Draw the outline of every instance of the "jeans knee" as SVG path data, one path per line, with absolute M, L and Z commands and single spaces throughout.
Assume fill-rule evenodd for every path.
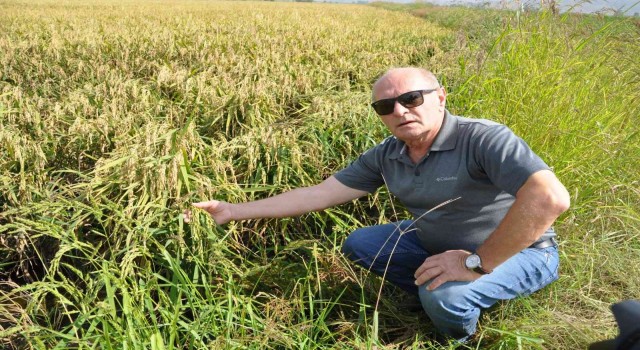
M 442 332 L 453 337 L 461 339 L 474 333 L 480 313 L 480 307 L 474 304 L 470 298 L 464 282 L 449 282 L 444 284 L 433 290 L 426 290 L 429 282 L 419 287 L 419 295 L 424 310 L 437 328 Z
M 467 297 L 461 288 L 451 288 L 446 284 L 439 287 L 434 290 L 428 290 L 427 288 L 428 282 L 420 287 L 420 298 L 425 309 L 457 312 L 470 309 L 473 306 L 468 302 Z
M 342 254 L 351 259 L 357 258 L 359 256 L 358 252 L 359 250 L 358 248 L 362 246 L 361 241 L 363 236 L 363 229 L 357 229 L 348 235 L 341 247 Z

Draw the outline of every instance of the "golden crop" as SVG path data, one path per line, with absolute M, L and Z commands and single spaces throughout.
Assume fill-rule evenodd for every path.
M 239 157 L 247 157 L 245 173 L 241 182 L 256 169 L 258 154 L 255 137 L 269 149 L 275 141 L 295 148 L 303 147 L 297 138 L 305 119 L 312 118 L 329 124 L 353 114 L 367 119 L 369 84 L 388 67 L 412 64 L 428 65 L 438 71 L 443 54 L 436 43 L 446 32 L 411 15 L 354 5 L 288 4 L 245 2 L 109 2 L 43 2 L 31 5 L 5 4 L 0 25 L 0 64 L 3 68 L 0 103 L 8 109 L 3 113 L 4 147 L 9 152 L 2 162 L 29 163 L 29 175 L 16 167 L 11 174 L 24 178 L 20 190 L 24 194 L 27 182 L 41 189 L 44 173 L 53 169 L 87 171 L 97 168 L 96 177 L 116 170 L 105 166 L 126 158 L 118 167 L 125 182 L 143 184 L 154 193 L 171 192 L 177 196 L 181 192 L 176 188 L 179 165 L 203 146 L 198 134 L 207 137 L 213 150 L 202 161 L 222 174 L 233 171 L 228 163 Z M 297 159 L 308 151 L 294 149 Z M 267 154 L 267 166 L 275 161 Z M 7 128 L 24 129 L 23 134 Z

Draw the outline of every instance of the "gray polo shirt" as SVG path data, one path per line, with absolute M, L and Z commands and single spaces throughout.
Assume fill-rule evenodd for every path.
M 418 235 L 425 249 L 434 255 L 452 249 L 476 250 L 500 223 L 515 200 L 515 195 L 532 173 L 549 168 L 529 147 L 523 140 L 515 135 L 508 127 L 488 120 L 472 119 L 452 115 L 446 110 L 443 124 L 428 154 L 416 165 L 410 160 L 404 143 L 392 136 L 366 152 L 344 169 L 335 174 L 337 180 L 351 188 L 372 192 L 386 183 L 389 189 L 412 214 L 415 220 L 435 206 L 450 199 L 461 198 L 433 211 L 416 221 L 415 225 L 418 229 Z M 543 237 L 555 236 L 553 229 L 549 228 Z

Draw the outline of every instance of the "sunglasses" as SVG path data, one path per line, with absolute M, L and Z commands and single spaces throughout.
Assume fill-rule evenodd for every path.
M 424 95 L 431 93 L 437 90 L 438 88 L 433 89 L 421 90 L 410 91 L 402 94 L 394 98 L 382 99 L 372 103 L 371 105 L 378 115 L 387 115 L 393 113 L 395 106 L 396 101 L 403 106 L 407 108 L 411 108 L 421 106 L 424 102 Z

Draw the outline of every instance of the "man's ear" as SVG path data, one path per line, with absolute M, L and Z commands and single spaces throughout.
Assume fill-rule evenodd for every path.
M 447 95 L 446 91 L 444 87 L 440 87 L 437 91 L 440 107 L 444 109 L 446 102 L 446 95 Z

